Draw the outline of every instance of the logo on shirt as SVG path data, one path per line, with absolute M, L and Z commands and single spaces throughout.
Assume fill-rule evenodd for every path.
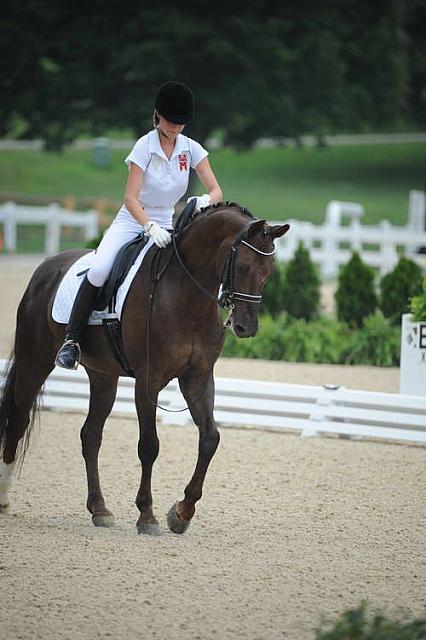
M 187 162 L 188 162 L 186 154 L 182 153 L 178 155 L 178 159 L 179 167 L 180 171 L 186 171 L 188 170 L 188 166 Z

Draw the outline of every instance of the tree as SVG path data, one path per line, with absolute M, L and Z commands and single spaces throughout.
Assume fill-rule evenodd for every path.
M 303 243 L 300 243 L 293 257 L 289 262 L 287 266 L 282 295 L 286 310 L 293 318 L 302 318 L 308 321 L 315 319 L 318 315 L 318 311 L 320 298 L 320 281 L 315 267 L 310 258 L 308 250 L 304 247 Z
M 224 134 L 225 141 L 239 149 L 249 148 L 260 136 L 300 136 L 303 132 L 321 135 L 330 131 L 386 128 L 425 121 L 426 70 L 424 60 L 425 3 L 397 0 L 362 3 L 352 1 L 325 0 L 319 5 L 300 1 L 247 0 L 243 17 L 222 0 L 214 3 L 190 0 L 180 7 L 164 0 L 147 7 L 138 3 L 124 12 L 121 3 L 95 0 L 89 3 L 52 3 L 47 0 L 4 0 L 0 25 L 0 134 L 44 138 L 48 147 L 57 149 L 81 133 L 98 134 L 111 127 L 130 127 L 138 134 L 150 125 L 153 93 L 161 82 L 174 78 L 187 82 L 196 90 L 198 110 L 191 132 L 201 142 L 219 128 Z
M 421 267 L 411 260 L 405 257 L 401 257 L 394 269 L 390 272 L 384 275 L 380 283 L 380 307 L 385 317 L 389 318 L 393 324 L 400 324 L 402 315 L 408 312 L 410 300 L 412 297 L 421 293 L 423 276 Z
M 337 306 L 337 316 L 339 320 L 347 322 L 350 326 L 358 328 L 362 327 L 365 319 L 376 310 L 377 304 L 377 296 L 375 291 L 374 276 L 373 270 L 364 263 L 357 252 L 353 252 L 352 256 L 348 263 L 340 270 L 335 298 Z

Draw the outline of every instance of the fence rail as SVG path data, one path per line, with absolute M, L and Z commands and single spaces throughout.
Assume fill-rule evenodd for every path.
M 353 390 L 342 387 L 305 385 L 267 382 L 255 380 L 216 378 L 215 409 L 215 418 L 221 426 L 247 427 L 298 433 L 304 436 L 337 435 L 355 438 L 370 438 L 382 440 L 426 443 L 426 398 L 417 396 Z M 69 371 L 56 368 L 46 381 L 42 406 L 54 410 L 87 411 L 89 399 L 89 384 L 85 370 Z M 136 416 L 134 401 L 134 380 L 121 377 L 112 414 Z M 159 403 L 167 409 L 176 411 L 186 406 L 175 379 L 159 394 Z M 159 408 L 158 415 L 163 423 L 183 425 L 192 420 L 188 411 L 171 413 Z M 5 361 L 0 360 L 0 368 L 4 371 Z
M 387 221 L 382 221 L 377 225 L 362 225 L 359 220 L 352 220 L 348 226 L 336 227 L 328 224 L 318 225 L 297 220 L 288 220 L 292 231 L 276 241 L 277 247 L 277 256 L 279 260 L 286 261 L 292 258 L 299 242 L 303 242 L 305 246 L 309 251 L 312 261 L 318 265 L 323 278 L 335 278 L 341 266 L 347 263 L 351 256 L 352 251 L 357 250 L 363 261 L 372 267 L 377 268 L 382 275 L 394 268 L 401 254 L 413 260 L 426 270 L 426 254 L 418 252 L 426 246 L 426 232 L 415 231 L 404 227 L 392 225 Z
M 98 232 L 98 214 L 93 209 L 83 213 L 67 210 L 54 203 L 43 207 L 25 206 L 10 202 L 0 205 L 0 222 L 4 227 L 4 250 L 9 253 L 15 253 L 17 249 L 17 225 L 45 225 L 45 254 L 52 255 L 59 252 L 62 227 L 76 227 L 83 230 L 84 240 L 87 241 L 97 236 Z

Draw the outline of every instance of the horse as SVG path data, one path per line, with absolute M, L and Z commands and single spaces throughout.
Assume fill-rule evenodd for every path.
M 154 513 L 151 486 L 152 469 L 159 452 L 156 417 L 158 394 L 173 378 L 177 379 L 193 420 L 199 431 L 198 456 L 194 472 L 184 491 L 184 498 L 172 505 L 167 517 L 168 528 L 175 533 L 185 532 L 194 516 L 196 502 L 201 498 L 203 484 L 209 464 L 218 447 L 220 436 L 213 414 L 214 402 L 214 365 L 221 351 L 227 325 L 240 339 L 256 335 L 262 289 L 274 267 L 274 240 L 287 232 L 289 225 L 269 225 L 235 203 L 221 203 L 202 210 L 177 234 L 167 249 L 150 248 L 130 287 L 121 317 L 122 344 L 127 361 L 135 378 L 135 402 L 139 426 L 138 454 L 141 465 L 141 479 L 135 502 L 138 509 L 137 533 L 160 535 L 160 525 Z M 6 512 L 9 504 L 8 494 L 15 464 L 21 464 L 29 443 L 29 438 L 39 406 L 39 398 L 44 382 L 53 369 L 55 356 L 64 338 L 65 326 L 52 320 L 52 307 L 59 284 L 70 266 L 88 250 L 67 250 L 46 259 L 33 274 L 18 306 L 14 348 L 9 360 L 0 407 L 0 512 Z M 117 357 L 103 326 L 86 325 L 81 336 L 81 363 L 88 375 L 90 386 L 89 409 L 80 434 L 87 479 L 87 507 L 95 526 L 109 527 L 114 525 L 114 516 L 107 507 L 101 490 L 98 468 L 98 458 L 104 424 L 113 407 L 119 376 L 127 374 Z M 230 310 L 225 324 L 219 306 Z

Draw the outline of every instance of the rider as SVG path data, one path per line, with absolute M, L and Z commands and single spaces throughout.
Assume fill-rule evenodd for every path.
M 79 335 L 88 320 L 94 307 L 99 289 L 106 281 L 116 255 L 122 246 L 144 232 L 150 236 L 158 247 L 163 248 L 170 244 L 174 206 L 187 190 L 190 167 L 195 170 L 208 193 L 196 198 L 197 210 L 222 200 L 222 192 L 209 163 L 207 151 L 198 143 L 182 134 L 184 127 L 192 121 L 194 113 L 194 98 L 191 89 L 184 83 L 172 81 L 162 85 L 157 92 L 154 103 L 155 108 L 153 117 L 154 129 L 139 139 L 125 160 L 129 170 L 123 205 L 99 244 L 88 272 L 82 282 L 77 294 L 66 330 L 64 343 L 57 354 L 55 364 L 66 369 L 77 368 L 80 358 Z

